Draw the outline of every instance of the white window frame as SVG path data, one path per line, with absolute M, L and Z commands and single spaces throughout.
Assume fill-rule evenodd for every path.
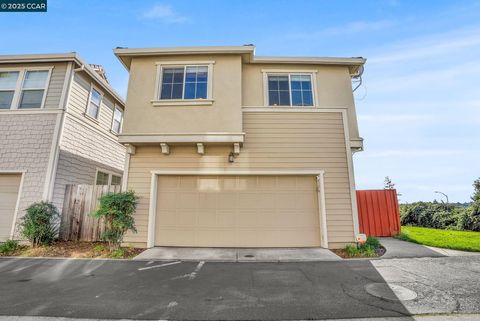
M 319 106 L 317 98 L 317 86 L 316 82 L 317 70 L 294 70 L 272 69 L 264 69 L 260 71 L 263 73 L 264 99 L 264 107 L 275 108 L 316 108 Z M 274 106 L 269 106 L 268 80 L 268 76 L 273 75 L 288 76 L 289 82 L 289 87 L 290 105 Z M 298 76 L 306 75 L 310 76 L 311 80 L 312 90 L 312 106 L 296 106 L 292 104 L 291 76 Z
M 108 174 L 108 186 L 111 186 L 112 176 L 117 176 L 121 178 L 121 184 L 118 186 L 121 186 L 123 181 L 123 175 L 107 170 L 100 168 L 96 168 L 94 183 L 93 185 L 98 186 L 105 186 L 103 185 L 97 185 L 97 180 L 98 172 L 102 172 L 103 173 Z
M 119 105 L 115 104 L 114 105 L 112 117 L 111 129 L 112 133 L 119 135 L 122 131 L 124 115 L 124 111 Z M 118 132 L 114 129 L 115 117 L 115 112 L 117 109 L 121 111 L 122 115 L 120 123 L 119 131 Z
M 0 72 L 19 72 L 19 73 L 11 105 L 9 109 L 4 109 L 0 110 L 0 112 L 15 110 L 34 110 L 43 109 L 45 106 L 46 98 L 48 94 L 48 91 L 51 77 L 54 66 L 41 66 L 37 67 L 11 68 L 0 68 Z M 22 95 L 24 80 L 25 82 L 25 76 L 28 71 L 48 71 L 48 73 L 44 88 L 37 88 L 34 90 L 44 90 L 44 92 L 40 108 L 19 108 L 21 93 Z M 32 88 L 27 90 L 33 90 Z
M 203 105 L 212 105 L 214 100 L 213 97 L 213 66 L 216 62 L 214 61 L 164 61 L 156 63 L 157 68 L 155 85 L 154 96 L 151 102 L 154 106 L 158 106 Z M 160 99 L 162 81 L 163 69 L 168 68 L 176 68 L 184 68 L 184 76 L 182 94 L 184 98 L 185 88 L 186 67 L 207 67 L 207 97 L 204 99 Z
M 90 89 L 88 98 L 85 110 L 84 115 L 90 119 L 95 121 L 97 122 L 100 120 L 98 120 L 100 116 L 101 110 L 101 106 L 103 102 L 104 96 L 104 92 L 92 83 L 90 83 Z M 90 104 L 93 90 L 95 90 L 100 93 L 101 96 L 98 108 L 97 116 L 95 117 L 91 116 L 88 112 L 88 111 Z

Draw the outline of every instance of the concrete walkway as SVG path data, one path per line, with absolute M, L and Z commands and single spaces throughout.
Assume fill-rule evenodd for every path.
M 379 238 L 380 242 L 386 249 L 386 253 L 381 257 L 382 259 L 401 258 L 409 258 L 432 257 L 442 257 L 447 256 L 422 245 L 405 241 L 403 241 L 393 238 L 387 238 Z
M 151 260 L 170 261 L 174 260 L 187 261 L 202 261 L 225 262 L 295 262 L 318 261 L 338 261 L 342 260 L 341 258 L 329 250 L 321 248 L 223 248 L 194 248 L 172 247 L 155 247 L 146 250 L 133 259 L 136 260 Z
M 379 238 L 382 245 L 386 248 L 386 252 L 381 258 L 387 259 L 394 258 L 409 258 L 432 257 L 459 256 L 476 256 L 480 255 L 480 252 L 472 252 L 453 250 L 426 246 L 410 242 L 400 240 L 393 238 L 388 238 Z

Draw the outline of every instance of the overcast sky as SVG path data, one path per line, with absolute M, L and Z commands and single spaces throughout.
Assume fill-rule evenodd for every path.
M 433 192 L 438 190 L 448 194 L 451 201 L 468 201 L 472 191 L 472 181 L 480 175 L 480 89 L 477 83 L 480 69 L 480 1 L 474 1 L 277 1 L 70 1 L 48 0 L 48 13 L 0 13 L 0 28 L 2 35 L 0 54 L 69 52 L 76 51 L 89 62 L 105 65 L 111 83 L 121 95 L 125 95 L 128 81 L 128 74 L 111 52 L 114 47 L 143 47 L 256 44 L 257 55 L 338 56 L 362 56 L 368 59 L 363 79 L 365 84 L 355 93 L 361 135 L 365 140 L 365 151 L 354 156 L 357 188 L 382 188 L 384 176 L 390 176 L 402 194 L 401 201 L 430 200 L 440 197 Z

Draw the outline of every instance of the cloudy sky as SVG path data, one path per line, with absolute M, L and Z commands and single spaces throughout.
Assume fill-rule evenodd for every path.
M 467 201 L 472 192 L 472 181 L 480 175 L 480 89 L 477 83 L 480 70 L 480 1 L 403 1 L 399 0 L 367 1 L 248 1 L 70 1 L 48 0 L 48 13 L 0 13 L 0 28 L 2 35 L 0 54 L 70 52 L 75 50 L 89 62 L 104 65 L 113 86 L 122 94 L 126 93 L 128 74 L 112 54 L 113 47 L 143 47 L 256 44 L 258 55 L 336 56 L 362 56 L 368 58 L 362 86 L 355 94 L 361 134 L 365 140 L 365 151 L 355 155 L 355 169 L 358 188 L 382 188 L 384 176 L 390 176 L 402 194 L 401 201 L 430 200 L 440 197 L 433 191 L 441 191 L 448 194 L 451 201 Z

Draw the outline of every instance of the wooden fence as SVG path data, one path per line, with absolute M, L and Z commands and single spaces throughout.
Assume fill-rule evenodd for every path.
M 99 241 L 102 233 L 104 232 L 105 226 L 103 220 L 94 219 L 90 214 L 96 210 L 98 206 L 100 197 L 107 193 L 112 192 L 116 193 L 120 191 L 121 186 L 91 185 L 67 185 L 66 188 L 60 227 L 59 238 L 66 241 Z
M 396 236 L 400 231 L 400 218 L 397 194 L 396 190 L 392 189 L 393 190 L 357 190 L 357 203 L 359 218 L 359 225 L 360 233 L 364 233 L 368 236 Z

